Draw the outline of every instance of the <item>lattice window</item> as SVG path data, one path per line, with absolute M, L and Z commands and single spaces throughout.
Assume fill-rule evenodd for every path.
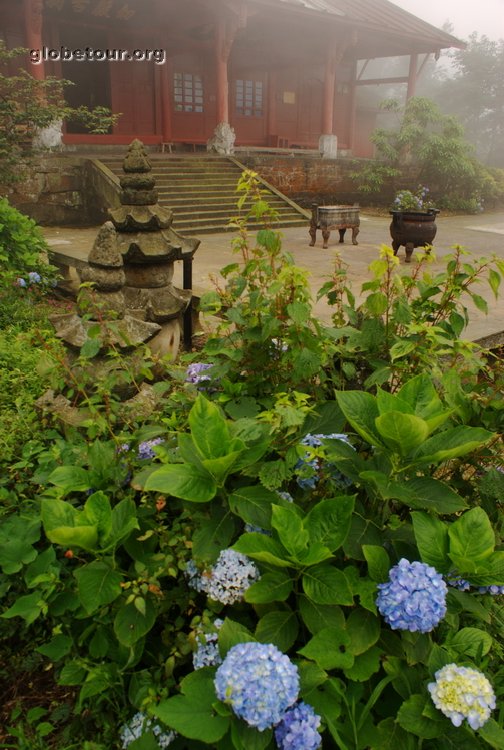
M 263 116 L 263 85 L 262 81 L 244 80 L 236 80 L 236 114 L 244 116 L 259 117 Z
M 174 73 L 174 84 L 173 88 L 174 94 L 174 107 L 176 112 L 193 112 L 200 113 L 204 111 L 203 88 L 203 81 L 200 75 L 186 72 Z

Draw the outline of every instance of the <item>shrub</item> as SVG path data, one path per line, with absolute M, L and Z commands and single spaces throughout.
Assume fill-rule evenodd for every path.
M 88 422 L 81 430 L 50 431 L 36 447 L 25 445 L 23 505 L 8 504 L 0 521 L 0 589 L 3 595 L 0 631 L 6 652 L 14 642 L 41 655 L 58 685 L 75 693 L 74 715 L 67 725 L 74 737 L 108 747 L 240 750 L 314 750 L 318 747 L 381 750 L 388 748 L 503 747 L 501 704 L 504 689 L 501 586 L 504 578 L 502 500 L 504 485 L 500 386 L 481 354 L 459 340 L 465 319 L 460 295 L 485 274 L 497 292 L 503 263 L 471 262 L 457 249 L 440 275 L 429 275 L 423 255 L 409 277 L 398 277 L 391 249 L 383 247 L 358 307 L 339 267 L 325 291 L 335 306 L 335 326 L 313 328 L 304 284 L 287 303 L 278 284 L 279 240 L 269 227 L 257 251 L 240 235 L 243 266 L 228 273 L 232 286 L 212 298 L 219 304 L 229 296 L 238 307 L 225 310 L 224 329 L 208 342 L 212 368 L 173 367 L 173 380 L 162 384 L 164 404 L 145 424 L 120 423 L 107 407 L 106 392 L 98 386 Z M 318 370 L 303 372 L 281 344 L 299 347 L 304 337 L 319 358 Z M 51 726 L 47 743 L 64 748 L 65 735 Z M 253 372 L 251 355 L 257 345 L 262 380 Z M 102 419 L 98 438 L 91 430 L 95 412 Z M 271 328 L 281 339 L 271 347 Z M 263 339 L 259 322 L 271 327 Z M 303 278 L 293 267 L 288 278 Z

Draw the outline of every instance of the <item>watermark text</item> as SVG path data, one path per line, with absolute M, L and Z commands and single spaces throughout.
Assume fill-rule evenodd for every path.
M 153 62 L 159 65 L 166 63 L 166 51 L 162 49 L 135 49 L 131 51 L 122 49 L 104 49 L 89 47 L 73 49 L 65 46 L 53 47 L 44 46 L 40 49 L 32 49 L 29 53 L 31 63 L 35 65 L 48 61 L 55 62 L 104 62 L 108 61 L 117 62 Z

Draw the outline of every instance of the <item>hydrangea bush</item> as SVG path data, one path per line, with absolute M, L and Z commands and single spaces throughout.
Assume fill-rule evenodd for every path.
M 111 407 L 110 390 L 86 402 L 79 427 L 44 424 L 36 441 L 26 441 L 16 462 L 4 467 L 0 503 L 0 653 L 27 651 L 39 674 L 57 683 L 69 706 L 42 723 L 49 747 L 65 750 L 76 736 L 84 750 L 130 749 L 309 750 L 340 748 L 344 750 L 503 748 L 503 611 L 504 567 L 502 501 L 504 496 L 502 374 L 487 365 L 489 355 L 460 339 L 466 313 L 457 296 L 485 275 L 497 290 L 504 264 L 474 263 L 456 250 L 443 273 L 432 275 L 421 258 L 410 276 L 396 276 L 392 252 L 383 249 L 371 269 L 363 300 L 358 305 L 344 282 L 341 266 L 324 292 L 334 306 L 334 324 L 326 328 L 312 321 L 306 289 L 274 232 L 267 228 L 258 234 L 259 251 L 241 242 L 235 271 L 229 268 L 221 306 L 229 326 L 210 337 L 200 357 L 212 368 L 212 387 L 203 391 L 210 367 L 200 367 L 188 376 L 186 362 L 170 365 L 170 376 L 152 386 L 160 402 L 149 418 L 121 416 Z M 254 355 L 266 363 L 276 338 L 274 365 L 253 374 Z M 5 725 L 26 733 L 26 726 L 7 716 Z M 255 210 L 270 218 L 259 194 Z

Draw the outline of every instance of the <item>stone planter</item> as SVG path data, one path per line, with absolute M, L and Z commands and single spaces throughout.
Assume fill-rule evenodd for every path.
M 392 239 L 392 247 L 396 256 L 400 246 L 404 245 L 406 253 L 406 257 L 405 262 L 410 263 L 414 247 L 425 247 L 431 245 L 436 235 L 437 230 L 436 221 L 436 216 L 439 212 L 438 209 L 430 209 L 425 212 L 403 211 L 390 211 L 392 217 L 392 221 L 390 225 L 390 232 Z

